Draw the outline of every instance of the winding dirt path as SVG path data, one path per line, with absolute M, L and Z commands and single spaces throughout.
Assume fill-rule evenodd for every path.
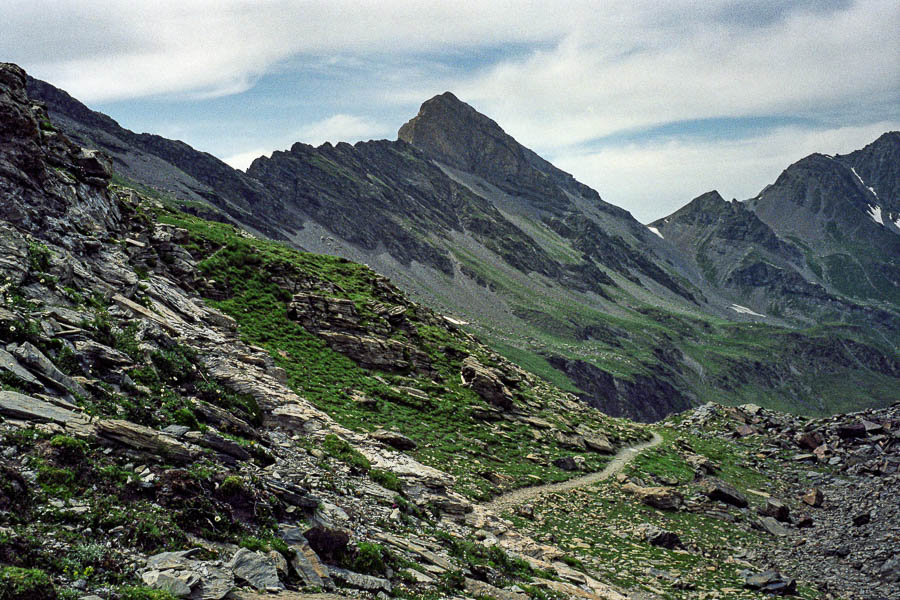
M 487 511 L 497 514 L 524 502 L 549 494 L 567 491 L 573 489 L 588 486 L 606 479 L 620 472 L 626 464 L 642 451 L 659 445 L 663 440 L 657 433 L 653 432 L 651 440 L 620 450 L 603 470 L 561 482 L 522 488 L 506 493 L 481 506 Z

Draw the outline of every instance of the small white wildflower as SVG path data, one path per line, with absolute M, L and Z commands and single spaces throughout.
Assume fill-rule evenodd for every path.
M 214 519 L 216 523 L 221 521 L 221 517 L 218 515 L 216 515 Z
M 16 331 L 16 327 L 13 325 L 11 326 L 9 327 L 11 328 L 9 328 L 11 332 L 15 332 Z
M 45 283 L 45 279 L 43 278 L 41 278 L 40 281 L 41 284 L 44 284 Z

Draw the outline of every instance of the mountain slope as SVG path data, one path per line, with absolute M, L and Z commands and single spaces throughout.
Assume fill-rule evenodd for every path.
M 22 69 L 0 62 L 0 498 L 0 599 L 61 600 L 102 596 L 124 600 L 255 598 L 471 598 L 617 600 L 727 598 L 760 600 L 775 590 L 810 600 L 829 594 L 897 598 L 896 515 L 887 501 L 897 496 L 900 406 L 815 421 L 766 411 L 755 405 L 729 408 L 708 404 L 651 427 L 604 416 L 499 357 L 449 320 L 411 301 L 381 275 L 344 259 L 308 253 L 179 211 L 118 183 L 106 158 L 72 143 L 25 93 Z M 800 333 L 794 337 L 812 357 L 832 339 L 812 349 Z
M 508 136 L 496 123 L 448 93 L 425 102 L 417 116 L 401 128 L 399 140 L 313 147 L 302 144 L 255 161 L 245 174 L 182 144 L 127 131 L 49 86 L 32 80 L 29 85 L 64 129 L 109 151 L 126 178 L 169 194 L 193 213 L 235 223 L 306 250 L 342 256 L 370 265 L 419 300 L 466 323 L 502 353 L 610 414 L 653 420 L 706 399 L 733 402 L 762 398 L 773 405 L 800 411 L 825 411 L 852 404 L 880 404 L 889 399 L 896 375 L 896 343 L 890 343 L 892 315 L 867 307 L 809 312 L 814 302 L 785 302 L 780 314 L 761 316 L 732 310 L 746 294 L 761 298 L 777 287 L 790 287 L 797 297 L 819 294 L 814 282 L 772 270 L 767 261 L 748 263 L 724 280 L 706 278 L 696 253 L 662 238 Z M 792 331 L 781 327 L 808 326 L 823 315 L 854 326 L 836 324 L 806 331 Z M 809 273 L 790 248 L 774 242 L 781 261 Z M 837 392 L 824 373 L 855 383 Z M 753 238 L 762 222 L 743 233 Z M 876 322 L 876 335 L 866 328 Z
M 849 163 L 858 164 L 862 170 L 879 181 L 889 182 L 896 164 L 883 159 L 894 155 L 890 149 L 900 145 L 897 135 L 888 135 L 846 160 L 818 154 L 805 158 L 786 169 L 773 184 L 747 203 L 749 208 L 783 238 L 795 241 L 808 254 L 808 262 L 829 289 L 852 298 L 884 301 L 895 307 L 900 305 L 900 227 L 892 220 L 895 201 L 888 186 L 885 201 L 881 201 Z M 875 146 L 885 149 L 882 154 L 873 150 Z M 884 173 L 884 180 L 874 173 Z

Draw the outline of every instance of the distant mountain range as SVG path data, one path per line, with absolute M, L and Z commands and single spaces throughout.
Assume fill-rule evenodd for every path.
M 887 133 L 863 149 L 844 156 L 810 155 L 790 167 L 754 199 L 727 202 L 716 192 L 705 193 L 671 215 L 646 226 L 514 140 L 500 126 L 448 92 L 432 98 L 399 131 L 398 139 L 312 147 L 301 143 L 255 160 L 245 173 L 179 141 L 129 131 L 47 83 L 30 78 L 27 92 L 45 105 L 54 123 L 79 144 L 108 152 L 120 177 L 194 213 L 227 222 L 308 251 L 337 255 L 370 265 L 421 301 L 465 324 L 500 352 L 610 414 L 652 420 L 705 400 L 756 403 L 814 414 L 890 402 L 900 386 L 900 132 Z

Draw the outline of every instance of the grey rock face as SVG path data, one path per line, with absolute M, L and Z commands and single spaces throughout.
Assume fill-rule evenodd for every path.
M 280 589 L 284 587 L 280 582 L 275 562 L 268 556 L 260 552 L 251 551 L 245 548 L 240 548 L 233 557 L 229 565 L 236 579 L 245 581 L 258 590 L 267 590 L 271 588 Z

